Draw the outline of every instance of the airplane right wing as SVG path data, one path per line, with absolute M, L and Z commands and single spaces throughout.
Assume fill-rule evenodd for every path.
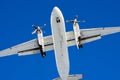
M 118 27 L 113 27 L 101 28 L 97 28 L 85 29 L 81 29 L 80 33 L 81 31 L 81 44 L 83 44 L 97 40 L 102 38 L 100 37 L 107 35 L 115 33 L 120 32 L 120 26 Z M 75 45 L 75 39 L 73 31 L 69 32 L 67 32 L 67 38 L 68 46 L 72 46 Z

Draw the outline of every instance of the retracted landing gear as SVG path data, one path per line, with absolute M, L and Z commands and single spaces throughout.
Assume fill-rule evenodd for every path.
M 78 40 L 78 47 L 79 49 L 84 47 L 83 46 L 81 43 L 81 37 L 79 35 Z
M 42 58 L 43 57 L 47 56 L 46 55 L 45 51 L 44 53 L 43 50 L 42 45 L 39 45 L 40 50 Z
M 79 49 L 84 47 L 82 46 L 84 45 L 78 44 L 78 45 Z

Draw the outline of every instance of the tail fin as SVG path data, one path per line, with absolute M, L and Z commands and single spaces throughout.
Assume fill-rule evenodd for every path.
M 75 74 L 73 75 L 69 75 L 67 80 L 79 80 L 83 78 L 83 75 L 81 74 Z M 59 77 L 54 79 L 52 80 L 63 80 Z

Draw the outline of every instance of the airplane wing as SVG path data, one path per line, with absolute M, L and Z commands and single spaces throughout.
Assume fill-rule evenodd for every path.
M 82 29 L 80 30 L 81 34 L 81 39 L 82 37 L 81 41 L 81 44 L 83 44 L 94 41 L 100 39 L 102 38 L 100 37 L 107 35 L 115 33 L 120 32 L 120 26 L 116 27 L 112 27 L 100 28 L 94 28 L 86 29 Z M 68 38 L 68 46 L 72 46 L 75 45 L 74 33 L 72 32 L 68 32 L 67 36 Z
M 31 40 L 27 42 L 25 42 L 21 44 L 17 45 L 7 49 L 0 51 L 0 57 L 12 55 L 19 53 L 17 54 L 20 56 L 33 54 L 40 53 L 40 51 L 37 39 L 32 39 L 34 40 Z M 97 28 L 85 29 L 81 29 L 81 39 L 82 37 L 81 42 L 81 44 L 83 44 L 94 41 L 100 39 L 102 38 L 100 37 L 107 35 L 115 33 L 120 32 L 120 27 L 110 27 L 108 28 Z M 45 51 L 49 51 L 54 49 L 53 46 L 53 41 L 52 36 L 46 36 L 48 37 L 44 37 L 44 41 Z M 75 45 L 75 41 L 74 32 L 72 31 L 68 32 L 66 32 L 67 40 L 67 44 L 68 46 L 72 46 Z
M 13 55 L 18 53 L 19 56 L 28 55 L 33 54 L 40 53 L 40 51 L 37 39 L 33 39 L 33 40 L 28 41 L 21 44 L 19 44 L 17 45 L 4 50 L 0 51 L 0 57 L 8 56 Z M 53 49 L 53 45 L 52 36 L 46 36 L 48 37 L 44 37 L 44 39 L 45 51 L 48 51 Z

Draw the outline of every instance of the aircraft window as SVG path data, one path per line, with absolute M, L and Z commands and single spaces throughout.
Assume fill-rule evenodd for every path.
M 60 23 L 60 21 L 59 17 L 56 17 L 56 22 L 59 23 Z

